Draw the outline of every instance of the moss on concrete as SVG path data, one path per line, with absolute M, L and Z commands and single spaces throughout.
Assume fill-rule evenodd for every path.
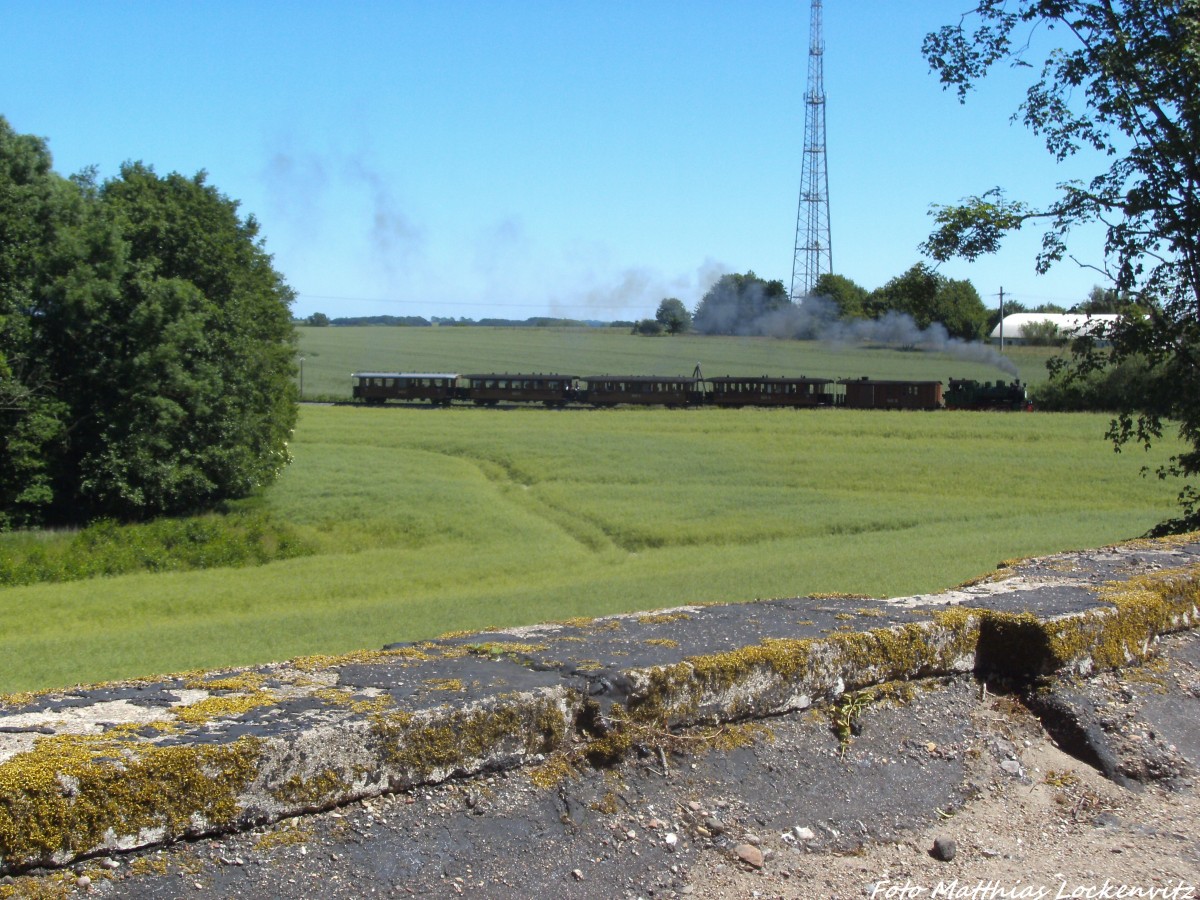
M 436 719 L 427 719 L 400 712 L 382 713 L 373 716 L 371 726 L 383 762 L 393 773 L 393 788 L 397 781 L 408 784 L 472 771 L 482 759 L 495 755 L 500 748 L 524 757 L 550 753 L 564 743 L 569 724 L 563 710 L 552 700 L 531 698 L 527 702 L 460 710 L 443 709 Z
M 40 739 L 32 751 L 14 756 L 0 765 L 0 866 L 8 870 L 63 861 L 98 848 L 120 837 L 148 833 L 165 840 L 234 826 L 239 814 L 239 797 L 255 776 L 260 748 L 258 740 L 246 737 L 227 745 L 148 745 L 125 733 L 98 735 L 63 735 Z
M 978 667 L 985 674 L 1001 674 L 1007 677 L 1031 679 L 1059 672 L 1086 674 L 1096 670 L 1113 669 L 1142 662 L 1152 654 L 1155 638 L 1200 623 L 1200 569 L 1177 569 L 1104 585 L 1098 594 L 1106 606 L 1068 616 L 1043 620 L 1030 613 L 1016 614 L 982 611 Z
M 725 717 L 732 720 L 752 713 L 767 689 L 809 686 L 861 687 L 887 681 L 967 670 L 973 661 L 978 631 L 978 616 L 971 611 L 954 608 L 934 613 L 932 623 L 914 623 L 864 631 L 835 632 L 822 638 L 774 639 L 720 653 L 689 657 L 682 662 L 649 670 L 629 704 L 629 713 L 640 721 L 694 721 L 705 703 L 720 697 Z
M 274 704 L 278 700 L 271 691 L 255 691 L 248 694 L 239 694 L 212 696 L 189 705 L 175 708 L 174 713 L 177 719 L 192 725 L 204 724 L 218 718 L 235 717 L 255 708 Z
M 347 800 L 351 784 L 342 773 L 331 768 L 306 779 L 297 773 L 270 791 L 274 799 L 295 811 L 303 810 L 307 811 L 325 809 Z

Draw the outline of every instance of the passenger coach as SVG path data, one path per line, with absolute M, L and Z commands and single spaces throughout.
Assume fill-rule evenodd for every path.
M 719 406 L 738 407 L 743 405 L 800 407 L 833 406 L 832 379 L 823 378 L 749 377 L 724 376 L 706 379 L 712 388 L 708 399 L 711 404 Z
M 467 382 L 465 397 L 477 405 L 493 406 L 503 402 L 542 403 L 549 406 L 563 406 L 577 399 L 577 376 L 558 374 L 492 374 L 474 374 L 465 376 Z
M 582 377 L 582 400 L 595 406 L 615 406 L 619 404 L 675 406 L 683 406 L 704 402 L 703 381 L 694 377 L 682 377 L 593 375 Z
M 434 405 L 448 405 L 454 400 L 459 398 L 459 375 L 455 373 L 427 373 L 363 372 L 353 374 L 352 397 L 370 404 L 381 404 L 389 400 L 429 401 Z

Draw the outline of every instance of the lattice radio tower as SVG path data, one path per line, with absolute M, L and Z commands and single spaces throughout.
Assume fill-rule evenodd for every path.
M 810 294 L 821 275 L 832 274 L 828 183 L 826 160 L 825 119 L 825 96 L 823 82 L 822 0 L 812 0 L 811 5 L 809 62 L 805 100 L 806 111 L 804 148 L 795 242 L 795 248 L 790 297 L 795 303 Z

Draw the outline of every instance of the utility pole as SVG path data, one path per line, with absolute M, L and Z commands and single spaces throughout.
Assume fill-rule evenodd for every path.
M 1000 352 L 1003 352 L 1004 348 L 1004 291 L 1001 285 L 999 295 L 999 307 L 1000 319 L 999 323 L 1000 345 Z
M 832 274 L 828 181 L 826 162 L 825 118 L 825 96 L 823 82 L 822 0 L 811 0 L 809 64 L 805 97 L 805 134 L 790 297 L 793 302 L 801 301 L 810 294 L 821 275 Z

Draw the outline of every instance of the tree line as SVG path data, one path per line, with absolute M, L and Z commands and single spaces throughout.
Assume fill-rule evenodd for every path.
M 916 328 L 923 331 L 939 323 L 950 337 L 968 341 L 982 339 L 989 327 L 989 312 L 970 281 L 949 279 L 920 262 L 871 292 L 843 275 L 823 274 L 809 297 L 794 303 L 780 280 L 764 280 L 752 272 L 724 274 L 709 288 L 692 312 L 678 298 L 666 298 L 660 303 L 655 317 L 635 323 L 633 331 L 642 334 L 678 334 L 693 331 L 703 334 L 762 335 L 796 338 L 817 338 L 834 322 L 879 320 L 889 315 L 908 316 Z
M 295 339 L 289 308 L 294 295 L 265 252 L 257 221 L 207 182 L 206 174 L 160 176 L 141 162 L 124 163 L 116 177 L 100 182 L 94 169 L 68 178 L 55 173 L 45 139 L 18 133 L 0 116 L 0 528 L 88 522 L 100 518 L 131 520 L 199 511 L 247 494 L 272 480 L 289 460 L 287 443 L 295 421 Z

